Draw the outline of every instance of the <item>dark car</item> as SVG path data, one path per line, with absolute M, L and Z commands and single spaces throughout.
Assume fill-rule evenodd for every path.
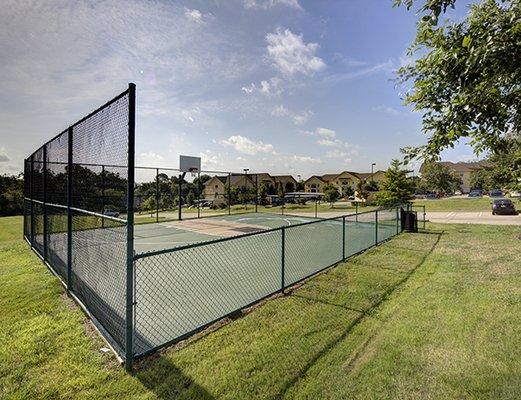
M 492 204 L 492 214 L 495 215 L 517 215 L 517 212 L 514 205 L 510 199 L 495 199 Z
M 482 197 L 482 195 L 483 195 L 481 190 L 472 190 L 468 195 L 468 197 L 472 197 L 476 198 L 478 197 Z
M 503 193 L 502 191 L 498 189 L 493 189 L 495 190 L 491 190 L 489 194 L 490 197 L 503 197 Z
M 436 193 L 428 193 L 425 195 L 425 199 L 434 200 L 434 199 L 438 199 L 438 197 Z

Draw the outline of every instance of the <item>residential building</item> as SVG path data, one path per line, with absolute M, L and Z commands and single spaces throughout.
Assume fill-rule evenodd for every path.
M 471 182 L 472 178 L 472 173 L 477 170 L 488 167 L 490 167 L 490 163 L 484 159 L 480 161 L 468 162 L 458 162 L 456 163 L 448 161 L 443 162 L 439 162 L 440 165 L 443 165 L 454 171 L 460 178 L 462 180 L 461 191 L 464 193 L 468 193 L 472 188 Z M 422 164 L 420 168 L 420 175 L 424 170 L 426 164 Z
M 272 177 L 276 183 L 277 185 L 280 181 L 285 192 L 292 192 L 296 191 L 297 183 L 296 179 L 292 177 L 294 176 L 288 175 L 274 175 Z

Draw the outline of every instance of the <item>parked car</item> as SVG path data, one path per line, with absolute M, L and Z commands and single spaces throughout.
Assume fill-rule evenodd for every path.
M 119 213 L 115 208 L 108 206 L 110 207 L 106 207 L 103 212 L 103 215 L 110 217 L 113 217 L 118 218 L 120 214 Z
M 454 195 L 455 195 L 459 196 L 463 194 L 462 193 L 460 190 L 456 190 L 454 193 Z
M 492 214 L 495 215 L 517 215 L 517 212 L 514 205 L 510 199 L 506 199 L 502 198 L 503 199 L 495 199 L 492 203 Z
M 489 194 L 490 197 L 503 197 L 503 192 L 500 190 L 498 189 L 494 189 L 490 191 Z
M 482 196 L 483 194 L 481 190 L 472 190 L 468 195 L 468 197 L 475 198 L 483 197 Z
M 428 193 L 425 195 L 425 199 L 434 200 L 432 199 L 437 199 L 438 197 L 436 193 Z
M 521 198 L 521 193 L 516 191 L 510 191 L 509 196 L 512 198 Z

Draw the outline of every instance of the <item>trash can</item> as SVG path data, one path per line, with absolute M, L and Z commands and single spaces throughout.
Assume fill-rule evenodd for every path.
M 413 232 L 418 232 L 417 217 L 417 212 L 413 211 L 405 211 L 402 207 L 401 212 L 401 225 L 402 231 Z

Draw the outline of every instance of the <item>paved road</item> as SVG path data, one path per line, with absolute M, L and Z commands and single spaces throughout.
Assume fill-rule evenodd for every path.
M 514 216 L 500 215 L 492 215 L 491 211 L 471 212 L 426 212 L 426 219 L 432 222 L 445 223 L 460 223 L 481 224 L 504 225 L 521 225 L 521 215 Z

